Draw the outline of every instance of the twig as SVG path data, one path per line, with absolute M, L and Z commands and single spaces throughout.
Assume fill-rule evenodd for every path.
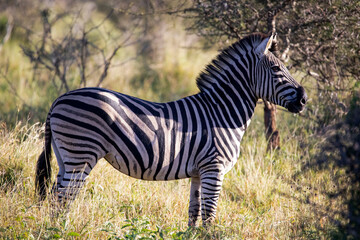
M 6 81 L 14 95 L 16 97 L 22 102 L 22 104 L 30 108 L 30 106 L 26 103 L 25 99 L 24 99 L 18 94 L 17 90 L 13 85 L 9 79 L 8 80 L 7 74 L 5 74 L 2 72 L 0 72 L 1 77 Z
M 102 73 L 100 77 L 98 82 L 97 87 L 99 87 L 106 77 L 108 73 L 108 70 L 110 66 L 111 62 L 113 58 L 116 54 L 117 52 L 121 47 L 119 44 L 113 51 L 111 55 L 106 59 L 105 58 L 104 64 L 104 68 Z

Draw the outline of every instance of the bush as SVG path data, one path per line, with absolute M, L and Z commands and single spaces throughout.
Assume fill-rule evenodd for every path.
M 329 213 L 338 226 L 338 230 L 343 237 L 350 239 L 360 239 L 360 91 L 355 91 L 351 97 L 349 110 L 344 119 L 329 128 L 326 134 L 326 141 L 322 147 L 316 163 L 320 168 L 320 170 L 330 170 L 334 173 L 333 180 L 335 182 L 334 189 L 326 193 L 331 200 L 341 200 L 346 207 L 344 212 L 337 212 L 333 211 Z

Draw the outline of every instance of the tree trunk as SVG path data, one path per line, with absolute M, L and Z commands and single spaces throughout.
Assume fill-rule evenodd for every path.
M 267 147 L 267 151 L 275 150 L 280 148 L 280 139 L 279 132 L 276 128 L 276 105 L 266 101 L 264 101 L 264 118 L 265 130 L 266 138 L 268 143 Z
M 14 20 L 12 16 L 10 14 L 7 19 L 6 29 L 6 33 L 2 40 L 1 39 L 0 46 L 0 53 L 2 50 L 2 48 L 5 43 L 10 39 L 14 25 Z

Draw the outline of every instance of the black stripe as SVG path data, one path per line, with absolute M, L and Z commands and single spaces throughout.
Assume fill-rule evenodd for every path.
M 197 148 L 197 151 L 194 158 L 197 159 L 201 151 L 203 151 L 205 146 L 208 142 L 210 140 L 208 136 L 209 135 L 208 130 L 208 125 L 209 127 L 208 121 L 209 120 L 205 118 L 205 116 L 202 111 L 199 104 L 196 100 L 194 100 L 192 101 L 194 106 L 197 110 L 200 120 L 202 128 L 201 139 L 199 144 Z
M 185 172 L 186 176 L 190 176 L 190 174 L 188 172 L 189 161 L 191 160 L 190 157 L 192 154 L 195 143 L 197 136 L 198 127 L 197 124 L 197 120 L 194 109 L 193 108 L 192 103 L 188 98 L 184 98 L 185 101 L 190 114 L 190 119 L 188 120 L 192 121 L 192 129 L 189 129 L 192 133 L 190 141 L 189 148 L 188 158 L 186 162 Z
M 85 143 L 73 142 L 69 142 L 62 139 L 55 138 L 54 140 L 59 140 L 63 143 L 65 143 L 65 145 L 76 147 L 82 148 L 86 148 L 90 149 L 95 150 L 98 152 L 100 152 L 100 151 L 96 146 L 89 144 Z
M 180 113 L 182 113 L 180 117 L 181 117 L 182 129 L 182 137 L 180 145 L 180 152 L 178 153 L 179 155 L 179 161 L 177 169 L 175 175 L 175 179 L 179 179 L 179 174 L 182 163 L 183 160 L 187 161 L 187 159 L 183 159 L 184 156 L 185 140 L 187 136 L 188 132 L 188 119 L 186 113 L 185 107 L 182 98 L 182 100 L 177 101 L 179 108 Z M 188 175 L 187 177 L 189 177 Z
M 173 121 L 173 126 L 171 132 L 171 137 L 170 156 L 170 161 L 169 165 L 168 170 L 165 176 L 165 180 L 167 180 L 170 173 L 173 167 L 175 159 L 175 155 L 176 137 L 176 132 L 178 121 L 178 119 L 177 110 L 174 102 L 172 102 L 168 105 L 170 109 L 171 109 Z
M 158 126 L 160 126 L 155 132 L 156 136 L 157 135 L 159 154 L 158 160 L 155 172 L 153 178 L 153 180 L 156 180 L 156 178 L 160 171 L 164 162 L 165 151 L 164 151 L 166 146 L 167 146 L 165 142 L 165 136 L 162 123 L 161 122 L 161 117 L 157 118 L 156 118 Z M 152 163 L 151 167 L 153 165 Z
M 98 141 L 93 138 L 91 138 L 83 136 L 72 134 L 70 134 L 54 130 L 52 131 L 58 134 L 72 139 L 76 139 L 84 141 L 91 142 L 97 145 L 98 146 L 106 153 L 107 151 L 103 145 Z
M 90 155 L 94 157 L 95 161 L 99 160 L 98 159 L 98 155 L 94 152 L 87 150 L 75 150 L 71 149 L 61 146 L 60 149 L 62 149 L 70 153 L 82 155 L 84 154 L 86 155 Z

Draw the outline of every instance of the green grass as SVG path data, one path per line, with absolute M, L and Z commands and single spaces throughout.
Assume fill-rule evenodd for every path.
M 166 182 L 150 182 L 133 179 L 118 172 L 104 160 L 100 161 L 90 175 L 85 186 L 76 200 L 71 204 L 67 214 L 54 217 L 49 198 L 41 205 L 34 193 L 34 174 L 36 161 L 43 145 L 43 125 L 19 123 L 11 130 L 4 123 L 0 126 L 0 201 L 2 205 L 0 209 L 0 239 L 52 239 L 56 238 L 117 239 L 289 239 L 328 238 L 332 233 L 332 227 L 323 210 L 330 204 L 322 189 L 331 187 L 331 179 L 326 172 L 309 172 L 298 175 L 304 162 L 308 161 L 310 156 L 300 148 L 297 137 L 289 132 L 282 131 L 282 147 L 280 151 L 266 154 L 266 145 L 258 113 L 243 139 L 241 156 L 234 168 L 226 175 L 220 197 L 215 225 L 208 229 L 187 227 L 187 213 L 190 184 L 189 179 Z M 334 209 L 340 209 L 340 203 L 331 203 Z M 284 118 L 294 118 L 289 114 L 285 114 Z M 53 160 L 53 169 L 56 169 L 56 160 Z

